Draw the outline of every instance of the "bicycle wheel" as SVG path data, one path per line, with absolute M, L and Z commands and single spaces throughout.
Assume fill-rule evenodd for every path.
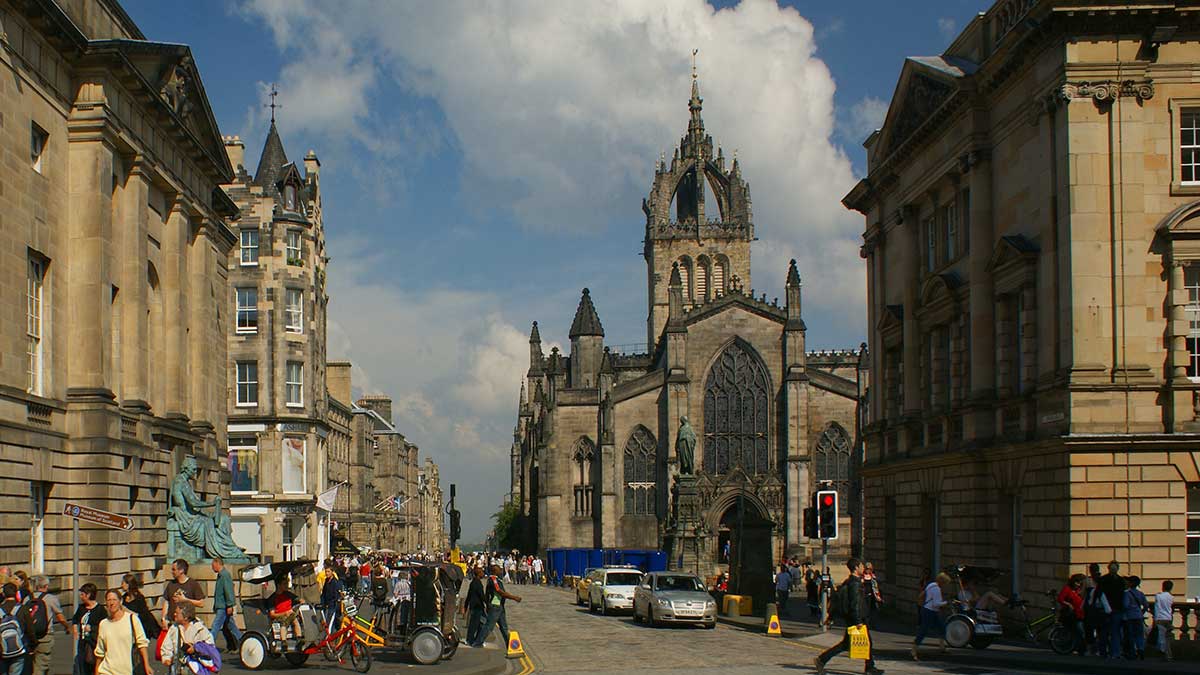
M 1056 653 L 1062 655 L 1068 655 L 1074 651 L 1076 647 L 1078 636 L 1074 630 L 1062 625 L 1054 625 L 1049 632 L 1049 640 L 1052 650 Z
M 371 666 L 372 659 L 370 649 L 365 645 L 353 641 L 349 646 L 349 655 L 352 666 L 357 672 L 362 673 L 368 672 Z

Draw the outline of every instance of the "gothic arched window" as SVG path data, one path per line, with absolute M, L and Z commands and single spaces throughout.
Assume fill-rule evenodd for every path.
M 581 516 L 590 516 L 592 509 L 593 470 L 595 457 L 595 445 L 588 437 L 581 437 L 576 443 L 572 455 L 574 486 L 574 515 Z
M 691 301 L 693 297 L 693 292 L 691 284 L 692 278 L 692 262 L 690 257 L 686 256 L 682 256 L 679 260 L 679 269 L 683 293 L 683 297 L 685 301 Z
M 819 482 L 828 480 L 839 493 L 839 501 L 844 504 L 848 504 L 851 466 L 852 439 L 844 428 L 836 422 L 832 422 L 825 429 L 818 440 L 815 453 L 815 479 Z
M 654 437 L 644 426 L 638 426 L 631 435 L 624 449 L 624 514 L 629 515 L 654 515 L 657 474 L 657 445 Z
M 736 340 L 718 356 L 710 371 L 705 385 L 704 404 L 704 471 L 723 475 L 739 465 L 749 474 L 767 473 L 770 468 L 768 433 L 770 383 L 767 372 L 761 361 L 749 346 Z

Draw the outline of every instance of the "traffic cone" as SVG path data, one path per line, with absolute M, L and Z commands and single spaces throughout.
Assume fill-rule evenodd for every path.
M 519 658 L 525 655 L 521 639 L 516 631 L 512 629 L 509 633 L 507 645 L 507 658 Z
M 781 636 L 781 625 L 777 614 L 773 613 L 772 612 L 767 623 L 767 635 L 772 636 Z

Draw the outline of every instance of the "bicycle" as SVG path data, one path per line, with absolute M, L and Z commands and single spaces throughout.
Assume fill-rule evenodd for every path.
M 348 655 L 352 667 L 359 673 L 368 673 L 372 663 L 371 651 L 357 621 L 357 606 L 343 598 L 341 605 L 343 621 L 337 630 L 329 633 L 320 641 L 304 649 L 303 653 L 308 656 L 322 651 L 326 659 L 340 664 L 344 663 L 344 657 Z
M 1077 650 L 1080 646 L 1081 638 L 1075 629 L 1062 621 L 1063 611 L 1074 611 L 1057 601 L 1057 593 L 1051 590 L 1044 594 L 1053 600 L 1055 607 L 1036 619 L 1030 620 L 1027 609 L 1027 601 L 1014 598 L 1009 605 L 1020 608 L 1025 623 L 1023 637 L 1037 646 L 1044 638 L 1054 652 L 1061 655 L 1067 655 Z

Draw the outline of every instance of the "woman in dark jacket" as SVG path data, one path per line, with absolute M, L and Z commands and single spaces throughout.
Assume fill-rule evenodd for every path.
M 123 578 L 121 585 L 123 605 L 139 618 L 147 638 L 153 641 L 156 640 L 161 630 L 161 626 L 155 618 L 141 589 L 142 584 L 138 575 L 131 573 L 126 573 Z

